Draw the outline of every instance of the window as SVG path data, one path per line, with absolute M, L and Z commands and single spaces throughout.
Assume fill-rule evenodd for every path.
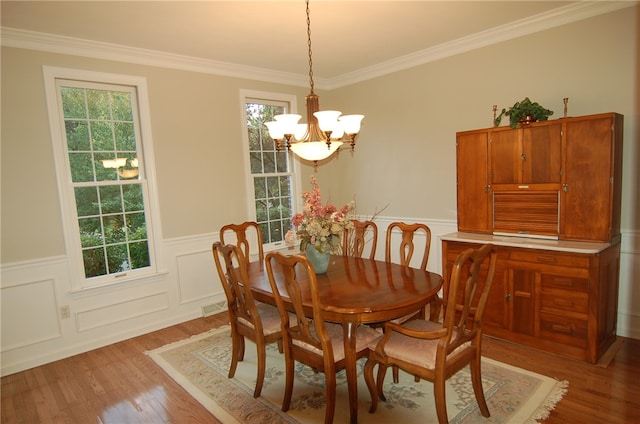
M 69 256 L 80 282 L 72 283 L 73 288 L 85 288 L 156 272 L 156 250 L 153 244 L 154 240 L 148 160 L 152 157 L 145 151 L 151 148 L 151 141 L 144 136 L 140 118 L 149 114 L 141 113 L 140 90 L 144 88 L 144 80 L 112 82 L 113 76 L 70 72 L 74 75 L 65 75 L 66 71 L 48 67 L 45 71 L 53 140 Z M 116 75 L 118 81 L 124 79 Z
M 283 242 L 286 232 L 291 229 L 291 219 L 295 212 L 295 203 L 297 182 L 292 154 L 288 153 L 286 148 L 278 152 L 274 141 L 269 137 L 267 129 L 264 123 L 273 120 L 273 116 L 282 113 L 290 113 L 294 108 L 295 97 L 285 96 L 268 93 L 244 93 L 243 99 L 246 130 L 244 139 L 247 168 L 250 176 L 249 187 L 253 198 L 252 204 L 253 208 L 250 212 L 262 229 L 263 241 L 266 245 L 275 245 Z

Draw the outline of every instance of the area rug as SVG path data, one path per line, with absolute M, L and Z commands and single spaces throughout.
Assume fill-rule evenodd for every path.
M 273 344 L 267 347 L 267 368 L 261 397 L 253 399 L 257 367 L 254 343 L 247 341 L 244 361 L 239 363 L 234 379 L 227 378 L 231 349 L 230 327 L 226 326 L 154 350 L 147 353 L 161 368 L 223 423 L 321 423 L 324 418 L 324 375 L 297 363 L 292 402 L 289 412 L 284 413 L 280 410 L 284 388 L 284 356 L 278 352 L 277 345 Z M 477 423 L 509 423 L 513 424 L 534 423 L 545 418 L 566 393 L 568 383 L 494 361 L 483 357 L 483 385 L 491 416 L 488 420 L 481 416 L 474 397 L 468 367 L 447 380 L 447 408 L 450 422 L 462 424 Z M 369 414 L 370 398 L 362 373 L 365 359 L 358 361 L 359 423 L 437 423 L 432 383 L 424 381 L 416 383 L 413 377 L 401 372 L 399 384 L 393 384 L 389 370 L 383 389 L 388 402 L 379 402 L 377 412 Z M 345 372 L 340 372 L 337 377 L 338 381 L 335 418 L 336 424 L 349 422 L 349 410 Z

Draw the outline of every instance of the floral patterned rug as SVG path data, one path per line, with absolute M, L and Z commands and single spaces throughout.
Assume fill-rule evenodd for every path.
M 252 395 L 254 388 L 257 368 L 255 346 L 251 341 L 247 341 L 244 361 L 240 362 L 234 378 L 228 380 L 227 375 L 230 362 L 231 342 L 229 327 L 225 326 L 160 348 L 147 353 L 156 363 L 216 417 L 224 423 L 312 423 L 324 422 L 324 375 L 297 363 L 291 408 L 286 414 L 280 410 L 284 386 L 284 358 L 273 343 L 267 350 L 267 367 L 262 396 L 255 400 Z M 491 417 L 484 419 L 477 408 L 467 367 L 447 381 L 447 409 L 451 423 L 510 423 L 514 424 L 533 423 L 545 418 L 566 392 L 568 383 L 494 361 L 483 357 L 483 384 Z M 369 423 L 437 423 L 432 383 L 424 381 L 415 383 L 413 377 L 402 373 L 398 384 L 391 383 L 391 371 L 387 373 L 384 389 L 387 402 L 379 402 L 377 412 L 369 414 L 370 398 L 362 374 L 364 359 L 358 362 L 359 382 L 359 421 Z M 349 413 L 346 379 L 343 371 L 338 376 L 337 400 L 335 422 L 349 422 Z

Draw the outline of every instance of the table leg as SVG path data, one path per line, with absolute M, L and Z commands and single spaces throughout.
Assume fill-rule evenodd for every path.
M 350 424 L 357 424 L 358 406 L 357 381 L 356 356 L 356 335 L 357 323 L 350 321 L 343 321 L 344 348 L 345 356 L 345 368 L 348 388 L 350 415 Z

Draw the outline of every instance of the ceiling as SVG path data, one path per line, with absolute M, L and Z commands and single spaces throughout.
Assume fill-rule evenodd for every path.
M 11 1 L 1 0 L 2 45 L 25 47 L 18 41 L 31 32 L 55 34 L 58 44 L 79 42 L 73 39 L 91 40 L 93 52 L 116 48 L 134 55 L 161 52 L 177 62 L 186 59 L 213 66 L 259 70 L 264 73 L 297 76 L 300 81 L 308 81 L 309 69 L 305 4 L 303 0 L 265 1 Z M 329 88 L 372 77 L 437 58 L 581 19 L 611 10 L 598 2 L 553 1 L 359 1 L 312 0 L 310 4 L 314 78 Z

